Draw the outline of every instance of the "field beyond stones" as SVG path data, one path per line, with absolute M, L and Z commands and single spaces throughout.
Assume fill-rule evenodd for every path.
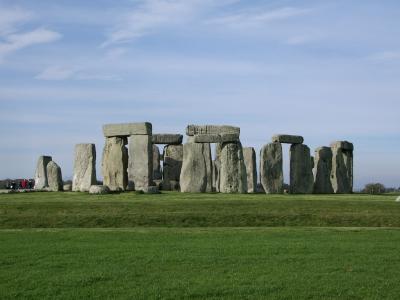
M 342 195 L 188 194 L 168 192 L 157 195 L 127 193 L 95 196 L 84 193 L 35 193 L 0 194 L 0 299 L 16 299 L 20 298 L 49 299 L 119 298 L 128 299 L 178 299 L 182 298 L 215 299 L 397 299 L 400 294 L 398 279 L 400 275 L 400 203 L 395 202 L 397 195 Z

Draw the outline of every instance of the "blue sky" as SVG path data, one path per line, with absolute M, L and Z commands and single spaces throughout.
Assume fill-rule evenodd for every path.
M 64 177 L 71 177 L 74 144 L 84 142 L 96 143 L 99 166 L 104 141 L 100 126 L 105 123 L 151 121 L 155 132 L 183 133 L 187 124 L 230 124 L 240 126 L 242 145 L 255 147 L 257 152 L 276 133 L 302 134 L 312 150 L 336 140 L 349 140 L 355 144 L 355 184 L 358 188 L 369 182 L 379 181 L 389 186 L 400 186 L 400 3 L 396 1 L 241 1 L 237 0 L 61 1 L 0 1 L 0 178 L 15 177 L 32 177 L 38 155 L 47 154 L 62 166 Z M 285 167 L 287 179 L 288 154 L 286 146 Z

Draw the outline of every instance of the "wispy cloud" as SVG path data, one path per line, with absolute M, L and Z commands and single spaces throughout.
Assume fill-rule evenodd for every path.
M 22 24 L 32 19 L 33 17 L 33 13 L 22 9 L 17 7 L 13 7 L 11 8 L 0 6 L 0 37 L 11 33 L 15 31 L 17 25 Z
M 93 71 L 85 71 L 82 66 L 81 68 L 74 67 L 50 66 L 45 69 L 34 77 L 37 79 L 42 80 L 58 81 L 65 80 L 96 80 L 109 81 L 113 81 L 122 80 L 119 76 L 111 74 L 104 74 Z

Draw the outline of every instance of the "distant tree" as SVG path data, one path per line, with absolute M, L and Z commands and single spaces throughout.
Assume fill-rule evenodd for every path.
M 384 185 L 380 183 L 369 183 L 368 185 L 367 183 L 362 191 L 363 193 L 374 194 L 380 194 L 385 193 L 386 189 Z

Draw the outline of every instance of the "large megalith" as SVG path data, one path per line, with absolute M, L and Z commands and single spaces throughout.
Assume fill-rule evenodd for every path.
M 257 184 L 257 174 L 256 159 L 256 155 L 255 151 L 253 147 L 244 147 L 243 150 L 244 164 L 245 162 L 247 177 L 247 192 L 250 193 L 254 193 L 256 192 Z
M 333 189 L 335 193 L 352 193 L 353 189 L 353 151 L 354 147 L 352 143 L 345 141 L 340 141 L 331 143 L 332 155 L 332 162 L 331 181 Z
M 48 187 L 50 191 L 62 191 L 63 189 L 63 184 L 61 168 L 53 161 L 51 161 L 47 164 L 46 171 L 47 169 Z
M 208 155 L 204 153 L 208 151 L 210 152 L 210 148 L 209 144 L 197 143 L 187 143 L 183 145 L 183 160 L 182 167 L 180 175 L 180 180 L 181 192 L 206 192 L 208 183 L 213 178 L 208 178 L 208 176 L 212 176 L 209 172 L 211 173 L 211 153 Z M 210 165 L 210 170 L 207 169 Z
M 77 144 L 75 147 L 74 163 L 73 184 L 72 190 L 75 191 L 88 192 L 91 186 L 96 184 L 96 153 L 95 144 Z
M 182 167 L 183 157 L 183 144 L 179 145 L 168 145 L 164 147 L 163 162 L 163 187 L 162 185 L 163 190 L 176 190 L 176 185 L 179 184 L 181 171 Z
M 320 147 L 315 150 L 314 167 L 314 193 L 323 194 L 328 194 L 333 193 L 333 189 L 331 181 L 332 161 L 332 151 L 330 147 Z
M 283 192 L 283 167 L 282 150 L 282 146 L 280 142 L 273 142 L 263 146 L 260 152 L 260 182 L 264 190 L 268 194 L 278 194 Z
M 155 144 L 153 144 L 153 180 L 161 180 L 162 178 L 161 165 L 160 160 L 161 162 L 161 157 L 159 147 Z M 154 136 L 153 137 L 154 139 Z
M 313 192 L 313 186 L 314 182 L 312 170 L 311 161 L 310 151 L 309 147 L 303 144 L 292 144 L 290 148 L 290 192 L 294 194 L 309 194 Z
M 242 146 L 240 142 L 235 143 L 223 143 L 222 146 L 220 157 L 221 164 L 220 169 L 220 187 L 219 189 L 221 193 L 247 193 L 247 178 L 246 167 L 244 162 L 243 151 Z
M 128 171 L 128 185 L 131 190 L 133 188 L 137 191 L 143 190 L 148 187 L 153 185 L 152 175 L 153 173 L 153 152 L 152 135 L 132 135 L 129 139 L 129 148 Z
M 216 145 L 215 143 L 215 158 L 212 163 L 212 175 L 213 183 L 212 185 L 213 191 L 218 192 L 219 192 L 220 184 L 220 168 L 221 164 L 220 160 L 220 156 L 222 148 L 222 144 L 221 143 L 217 143 Z
M 105 145 L 103 150 L 102 165 L 103 185 L 107 186 L 111 191 L 125 190 L 127 186 L 128 182 L 127 172 L 128 160 L 128 151 L 126 147 L 127 141 L 126 137 L 107 137 L 105 141 Z
M 50 161 L 52 161 L 52 157 L 50 156 L 40 156 L 37 163 L 35 174 L 35 184 L 34 189 L 42 189 L 46 187 L 48 187 L 47 166 Z

